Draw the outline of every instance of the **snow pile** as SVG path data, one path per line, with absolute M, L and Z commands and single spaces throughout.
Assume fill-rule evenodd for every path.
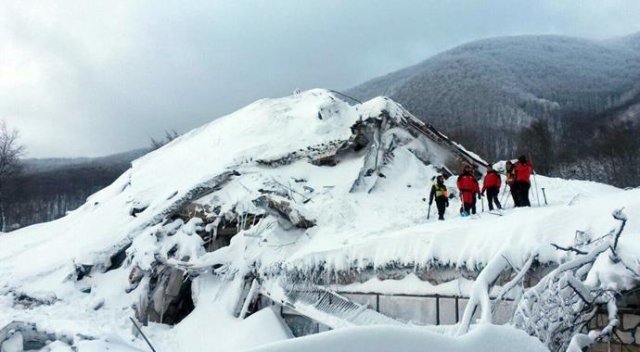
M 486 325 L 477 328 L 461 338 L 454 338 L 418 328 L 398 327 L 369 327 L 347 328 L 319 335 L 314 335 L 284 342 L 276 343 L 252 350 L 256 352 L 289 352 L 298 351 L 315 352 L 334 351 L 339 352 L 356 351 L 378 351 L 419 352 L 426 351 L 469 352 L 510 352 L 514 351 L 533 352 L 542 352 L 547 350 L 538 340 L 522 332 L 506 327 Z
M 313 90 L 283 98 L 262 100 L 183 136 L 133 163 L 133 167 L 110 186 L 90 197 L 85 205 L 60 220 L 19 230 L 0 237 L 0 329 L 12 322 L 34 323 L 46 340 L 55 339 L 75 347 L 117 343 L 132 349 L 146 349 L 144 342 L 132 335 L 129 316 L 149 325 L 143 328 L 159 350 L 198 351 L 215 344 L 222 350 L 240 350 L 291 337 L 277 313 L 267 309 L 243 319 L 255 291 L 247 283 L 269 280 L 340 286 L 370 280 L 413 278 L 386 289 L 373 281 L 362 284 L 373 290 L 405 290 L 418 279 L 449 286 L 424 285 L 421 292 L 450 290 L 462 271 L 479 272 L 497 253 L 505 253 L 517 267 L 536 254 L 540 263 L 560 263 L 567 257 L 549 244 L 571 245 L 576 229 L 598 234 L 611 229 L 610 210 L 627 206 L 630 228 L 637 228 L 640 217 L 640 190 L 626 191 L 599 184 L 538 177 L 535 183 L 546 190 L 549 207 L 509 210 L 502 216 L 486 213 L 470 218 L 459 218 L 457 198 L 451 199 L 446 222 L 426 221 L 428 192 L 434 175 L 458 170 L 462 162 L 473 162 L 483 171 L 483 160 L 421 122 L 393 101 L 382 97 L 353 106 L 327 90 Z M 455 195 L 455 177 L 446 183 Z M 446 338 L 441 344 L 459 344 Z

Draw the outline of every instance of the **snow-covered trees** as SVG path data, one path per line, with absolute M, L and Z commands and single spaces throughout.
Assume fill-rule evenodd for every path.
M 67 212 L 75 209 L 86 202 L 87 197 L 110 184 L 124 172 L 131 167 L 131 161 L 141 156 L 148 151 L 140 149 L 129 152 L 98 158 L 58 159 L 22 159 L 20 173 L 6 179 L 3 184 L 6 226 L 8 231 L 38 223 L 50 221 L 63 217 Z
M 606 131 L 613 126 L 617 130 L 616 121 L 636 123 L 640 104 L 640 88 L 636 78 L 640 73 L 638 62 L 638 35 L 627 39 L 600 42 L 555 36 L 523 36 L 482 40 L 463 45 L 430 58 L 419 64 L 373 80 L 351 89 L 348 93 L 358 98 L 368 98 L 378 95 L 386 95 L 399 102 L 413 113 L 490 160 L 512 158 L 517 151 L 532 152 L 540 173 L 546 173 L 547 165 L 554 166 L 553 171 L 560 172 L 561 168 L 552 163 L 559 157 L 576 168 L 583 169 L 582 160 L 585 156 L 600 158 L 602 150 L 595 141 L 619 134 Z M 624 186 L 638 186 L 637 179 L 621 179 L 616 175 L 622 175 L 607 165 L 598 174 L 580 170 L 572 176 Z M 545 142 L 549 137 L 538 134 L 541 121 L 547 124 L 552 143 Z M 623 161 L 620 157 L 624 153 L 616 152 L 614 161 L 629 166 L 630 160 Z M 611 153 L 624 143 L 607 144 Z M 543 149 L 552 147 L 567 153 L 550 153 Z M 536 137 L 531 146 L 529 138 L 522 138 L 522 130 L 529 137 Z M 638 156 L 640 151 L 637 147 L 630 152 Z M 640 165 L 636 158 L 633 165 Z
M 549 126 L 549 122 L 545 120 L 537 120 L 520 132 L 519 137 L 518 144 L 520 148 L 519 152 L 528 154 L 534 163 L 537 172 L 544 174 L 548 174 L 553 168 L 555 161 L 555 155 L 553 135 Z
M 8 178 L 18 173 L 20 169 L 19 160 L 24 152 L 24 147 L 18 142 L 19 134 L 18 129 L 11 129 L 4 120 L 0 120 L 0 224 L 0 231 L 4 233 L 7 226 L 5 219 L 4 201 L 3 192 L 3 185 Z

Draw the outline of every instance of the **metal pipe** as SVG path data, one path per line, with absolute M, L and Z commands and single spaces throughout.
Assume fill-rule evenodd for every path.
M 541 205 L 539 195 L 537 183 L 537 175 L 535 171 L 536 170 L 533 170 L 534 180 L 534 184 L 536 191 L 536 195 L 539 208 Z
M 440 298 L 437 294 L 436 297 L 436 325 L 440 325 Z

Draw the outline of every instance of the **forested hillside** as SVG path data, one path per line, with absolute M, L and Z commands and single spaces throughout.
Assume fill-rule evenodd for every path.
M 603 41 L 556 36 L 525 36 L 505 37 L 476 41 L 439 54 L 419 64 L 373 80 L 352 89 L 347 93 L 364 100 L 379 95 L 386 95 L 401 103 L 410 111 L 491 160 L 510 158 L 520 153 L 531 154 L 539 172 L 602 181 L 622 186 L 638 186 L 636 178 L 629 175 L 640 172 L 640 145 L 636 138 L 640 116 L 640 34 Z
M 27 159 L 23 161 L 24 170 L 21 175 L 8 180 L 5 195 L 5 207 L 7 226 L 9 230 L 59 218 L 65 215 L 67 211 L 73 210 L 85 202 L 87 197 L 110 184 L 126 170 L 130 167 L 131 161 L 143 155 L 148 150 L 140 149 L 124 153 L 98 158 L 56 159 Z

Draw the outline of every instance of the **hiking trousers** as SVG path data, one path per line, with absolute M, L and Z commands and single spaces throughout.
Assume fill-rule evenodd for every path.
M 444 216 L 446 209 L 446 207 L 448 200 L 446 197 L 435 197 L 435 201 L 438 213 L 438 219 L 440 220 L 444 220 Z
M 513 190 L 517 199 L 517 203 L 516 206 L 521 207 L 525 206 L 529 207 L 531 206 L 529 198 L 530 183 L 526 182 L 516 181 L 513 186 L 514 188 Z
M 494 203 L 497 208 L 497 209 L 501 209 L 502 207 L 500 203 L 498 195 L 499 193 L 499 187 L 488 187 L 486 190 L 487 200 L 489 209 L 491 212 L 494 208 Z

